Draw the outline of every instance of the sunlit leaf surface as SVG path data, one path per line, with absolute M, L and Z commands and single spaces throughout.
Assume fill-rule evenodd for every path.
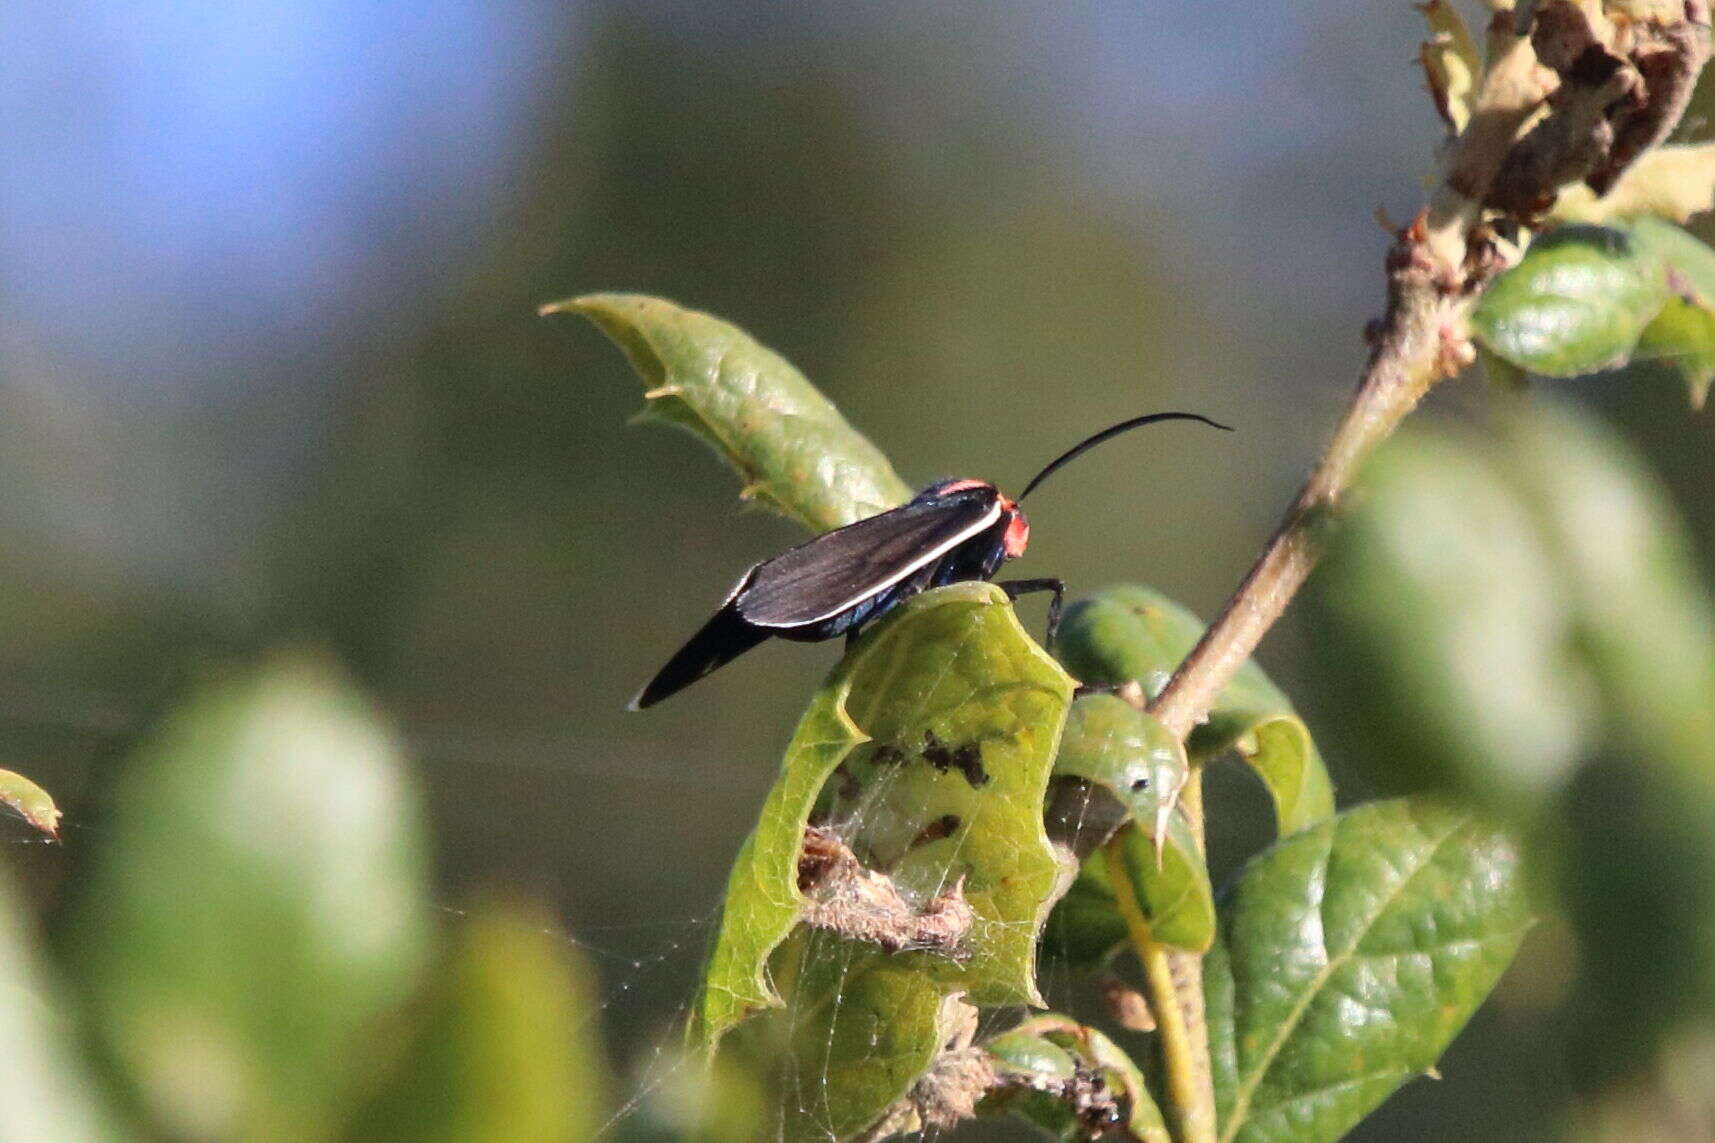
M 1284 694 L 1270 682 L 1255 662 L 1247 662 L 1217 698 L 1206 722 L 1193 731 L 1187 743 L 1194 763 L 1235 748 L 1267 786 L 1275 805 L 1278 830 L 1284 836 L 1326 816 L 1333 811 L 1332 787 L 1323 761 L 1303 723 Z M 1150 697 L 1157 695 L 1202 634 L 1203 624 L 1191 612 L 1149 588 L 1121 584 L 1071 605 L 1061 629 L 1061 654 L 1074 674 L 1087 683 L 1138 682 Z
M 12 771 L 0 770 L 0 804 L 12 809 L 31 825 L 50 836 L 57 837 L 61 813 L 48 793 L 34 782 Z
M 729 323 L 659 298 L 636 294 L 594 294 L 543 307 L 543 313 L 576 312 L 590 319 L 622 348 L 647 387 L 648 414 L 689 429 L 713 447 L 744 481 L 744 494 L 819 532 L 898 506 L 912 496 L 884 456 L 789 362 Z
M 1515 364 L 1538 374 L 1560 377 L 1579 376 L 1624 364 L 1646 326 L 1655 318 L 1670 295 L 1657 258 L 1622 229 L 1569 224 L 1537 239 L 1519 265 L 1500 276 L 1486 291 L 1472 319 L 1476 331 L 1491 350 Z
M 1207 948 L 1214 935 L 1214 908 L 1208 872 L 1183 814 L 1176 810 L 1161 819 L 1160 807 L 1183 783 L 1187 769 L 1183 750 L 1161 723 L 1112 695 L 1087 695 L 1074 702 L 1055 766 L 1056 777 L 1077 777 L 1106 790 L 1124 807 L 1131 821 L 1118 835 L 1130 880 L 1155 940 L 1197 952 Z M 1105 861 L 1099 850 L 1085 860 L 1076 881 L 1056 905 L 1045 935 L 1043 954 L 1053 960 L 1088 966 L 1102 961 L 1129 937 L 1126 924 L 1114 902 Z M 1157 853 L 1156 832 L 1164 828 L 1166 834 Z
M 1222 940 L 1205 961 L 1205 989 L 1222 1140 L 1305 1142 L 1338 1139 L 1403 1082 L 1431 1067 L 1495 984 L 1521 941 L 1530 919 L 1514 845 L 1470 815 L 1402 800 L 1361 806 L 1279 842 L 1249 863 L 1222 906 Z
M 1608 226 L 1566 225 L 1537 238 L 1519 264 L 1499 277 L 1485 292 L 1473 316 L 1473 328 L 1487 350 L 1519 368 L 1547 376 L 1574 377 L 1616 368 L 1634 360 L 1670 370 L 1686 386 L 1692 405 L 1700 408 L 1715 377 L 1715 251 L 1677 226 L 1657 218 L 1645 217 Z

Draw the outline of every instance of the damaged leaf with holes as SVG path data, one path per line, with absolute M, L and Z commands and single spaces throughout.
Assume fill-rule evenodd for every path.
M 1067 1143 L 1094 1138 L 1134 1140 L 1140 1143 L 1169 1143 L 1170 1137 L 1158 1106 L 1150 1094 L 1140 1069 L 1120 1047 L 1098 1030 L 1056 1013 L 1028 1020 L 982 1045 L 993 1059 L 996 1073 L 994 1088 L 981 1109 L 983 1114 L 1013 1113 Z
M 1081 967 L 1098 967 L 1128 940 L 1128 927 L 1114 900 L 1105 861 L 1098 847 L 1114 825 L 1104 808 L 1111 801 L 1122 813 L 1117 838 L 1139 906 L 1157 941 L 1190 951 L 1206 950 L 1214 936 L 1215 910 L 1208 871 L 1186 818 L 1170 800 L 1183 784 L 1188 769 L 1182 745 L 1155 719 L 1114 695 L 1085 695 L 1074 702 L 1055 767 L 1056 793 L 1050 802 L 1050 833 L 1085 858 L 1076 880 L 1055 907 L 1044 935 L 1043 957 Z
M 588 318 L 622 349 L 646 386 L 646 416 L 684 427 L 707 442 L 742 477 L 744 494 L 817 532 L 832 529 L 898 506 L 912 496 L 884 456 L 789 361 L 729 323 L 660 298 L 639 294 L 591 294 L 542 307 L 543 314 L 576 313 Z
M 1186 743 L 1193 764 L 1201 764 L 1233 748 L 1263 781 L 1273 799 L 1278 831 L 1284 837 L 1333 812 L 1333 791 L 1325 765 L 1305 725 L 1289 701 L 1254 662 L 1247 662 L 1217 697 L 1206 721 L 1193 731 Z M 1072 672 L 1086 683 L 1119 684 L 1136 680 L 1151 699 L 1160 693 L 1174 670 L 1203 634 L 1203 624 L 1192 612 L 1148 587 L 1122 585 L 1108 588 L 1069 607 L 1060 633 L 1060 654 Z
M 1496 983 L 1529 926 L 1530 916 L 1514 842 L 1470 813 L 1404 800 L 1363 805 L 1279 842 L 1250 862 L 1222 904 L 1221 940 L 1204 961 L 1209 1037 L 1222 1141 L 1312 1143 L 1338 1139 L 1403 1082 L 1430 1069 Z
M 1024 632 L 1000 588 L 967 582 L 915 596 L 867 632 L 814 697 L 787 751 L 779 778 L 735 864 L 698 1011 L 697 1039 L 711 1049 L 729 1028 L 782 1001 L 770 984 L 769 958 L 799 923 L 808 920 L 894 954 L 891 963 L 983 1004 L 1035 1003 L 1034 945 L 1063 872 L 1041 821 L 1044 794 L 1073 683 Z M 909 906 L 891 917 L 896 941 L 878 930 L 874 905 L 885 898 Z M 936 928 L 940 921 L 963 910 L 964 924 L 953 929 Z

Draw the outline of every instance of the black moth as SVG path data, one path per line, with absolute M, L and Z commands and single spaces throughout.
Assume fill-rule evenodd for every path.
M 711 619 L 672 657 L 629 704 L 633 710 L 648 708 L 700 679 L 772 636 L 811 643 L 843 635 L 854 638 L 864 623 L 877 618 L 914 593 L 957 582 L 990 579 L 1004 562 L 1024 554 L 1031 527 L 1018 504 L 1050 474 L 1088 449 L 1130 429 L 1165 420 L 1195 420 L 1224 430 L 1229 427 L 1193 413 L 1165 412 L 1136 417 L 1110 427 L 1075 445 L 1042 469 L 1013 501 L 988 482 L 975 479 L 948 479 L 931 484 L 907 504 L 823 534 L 747 570 Z M 1011 598 L 1037 591 L 1052 591 L 1046 642 L 1052 647 L 1065 585 L 1058 579 L 1024 579 L 999 583 Z

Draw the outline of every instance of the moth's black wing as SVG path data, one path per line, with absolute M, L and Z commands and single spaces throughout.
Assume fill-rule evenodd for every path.
M 697 681 L 770 637 L 770 632 L 750 624 L 738 612 L 735 598 L 746 588 L 755 572 L 754 567 L 738 584 L 723 605 L 657 673 L 630 702 L 629 709 L 641 710 L 657 703 Z
M 720 608 L 632 700 L 631 709 L 644 709 L 685 688 L 783 629 L 808 627 L 863 602 L 929 564 L 998 521 L 1001 513 L 997 492 L 991 486 L 923 499 L 822 535 L 748 571 Z
M 997 492 L 991 487 L 961 495 L 917 501 L 821 535 L 755 567 L 750 581 L 732 600 L 746 621 L 766 628 L 788 628 L 806 625 L 836 615 L 895 584 L 998 521 L 1001 512 Z

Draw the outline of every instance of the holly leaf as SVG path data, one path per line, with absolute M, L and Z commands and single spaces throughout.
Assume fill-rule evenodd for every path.
M 1413 801 L 1369 803 L 1280 841 L 1248 864 L 1222 905 L 1221 940 L 1205 960 L 1205 990 L 1221 1140 L 1305 1142 L 1338 1139 L 1406 1080 L 1429 1069 L 1498 981 L 1529 925 L 1529 913 L 1515 844 L 1471 815 Z
M 1274 802 L 1278 832 L 1284 836 L 1333 813 L 1333 788 L 1323 761 L 1305 725 L 1288 700 L 1254 662 L 1247 662 L 1218 696 L 1206 722 L 1193 731 L 1185 744 L 1194 764 L 1202 762 L 1234 748 L 1266 785 Z M 1060 632 L 1060 653 L 1074 674 L 1089 683 L 1116 684 L 1136 680 L 1153 699 L 1204 632 L 1203 623 L 1189 610 L 1145 586 L 1123 585 L 1106 589 L 1069 607 Z
M 983 1114 L 1013 1113 L 1067 1143 L 1098 1137 L 1130 1139 L 1143 1143 L 1169 1143 L 1170 1138 L 1161 1113 L 1149 1091 L 1139 1067 L 1118 1045 L 1098 1030 L 1054 1013 L 1030 1019 L 984 1043 L 1001 1079 L 980 1109 Z
M 832 529 L 900 505 L 912 496 L 886 459 L 791 363 L 731 324 L 662 299 L 639 294 L 591 294 L 543 306 L 541 314 L 577 313 L 589 319 L 622 349 L 646 386 L 647 416 L 688 429 L 710 445 L 744 481 L 742 493 L 817 532 Z
M 962 583 L 912 597 L 865 634 L 818 691 L 792 740 L 759 822 L 736 861 L 698 1009 L 696 1039 L 711 1050 L 725 1031 L 757 1012 L 783 1003 L 769 983 L 768 958 L 805 916 L 809 900 L 799 885 L 805 828 L 813 821 L 909 903 L 922 907 L 953 893 L 970 907 L 970 922 L 954 949 L 898 952 L 892 962 L 934 981 L 941 991 L 965 990 L 977 1004 L 1038 1003 L 1033 970 L 1035 943 L 1062 871 L 1044 828 L 1041 806 L 1073 683 L 1023 630 L 1002 591 L 987 583 Z
M 1159 942 L 1198 952 L 1207 948 L 1214 937 L 1215 911 L 1208 872 L 1185 817 L 1175 809 L 1172 797 L 1183 785 L 1188 768 L 1183 748 L 1157 720 L 1113 695 L 1089 695 L 1074 702 L 1055 765 L 1056 779 L 1072 778 L 1101 788 L 1123 806 L 1130 823 L 1117 836 L 1139 907 Z M 1076 880 L 1056 905 L 1045 933 L 1043 956 L 1085 967 L 1100 964 L 1128 939 L 1128 927 L 1115 902 L 1105 860 L 1099 850 L 1085 858 Z M 1075 852 L 1084 850 L 1074 840 L 1088 816 L 1074 798 L 1055 798 L 1051 834 L 1066 838 Z

